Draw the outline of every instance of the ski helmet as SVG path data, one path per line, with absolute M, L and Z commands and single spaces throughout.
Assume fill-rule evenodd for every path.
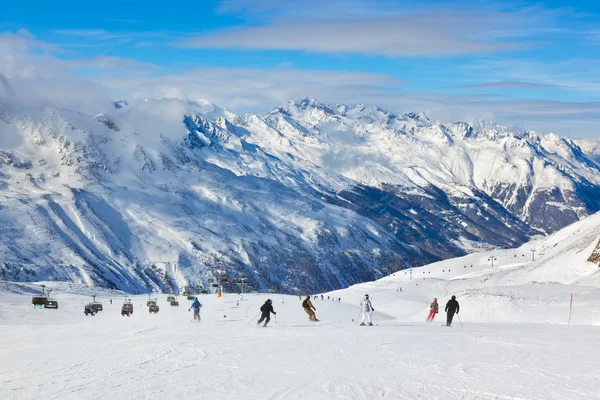
M 365 294 L 365 298 L 367 298 L 368 300 L 369 296 L 368 294 L 367 294 Z

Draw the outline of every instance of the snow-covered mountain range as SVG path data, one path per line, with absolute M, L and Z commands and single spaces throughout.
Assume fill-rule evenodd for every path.
M 60 280 L 117 288 L 132 292 L 177 290 L 188 284 L 207 284 L 215 268 L 225 269 L 233 276 L 246 276 L 259 289 L 323 291 L 378 277 L 406 266 L 422 265 L 490 246 L 517 247 L 535 234 L 551 233 L 600 209 L 600 165 L 572 140 L 533 132 L 515 132 L 489 122 L 440 124 L 421 113 L 394 114 L 375 107 L 321 104 L 308 98 L 277 108 L 265 115 L 238 115 L 209 103 L 162 99 L 137 103 L 117 102 L 111 112 L 91 116 L 60 108 L 25 109 L 0 101 L 0 278 L 25 281 Z

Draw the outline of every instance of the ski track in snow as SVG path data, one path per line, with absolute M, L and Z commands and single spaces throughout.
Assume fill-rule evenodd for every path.
M 60 302 L 60 310 L 34 310 L 29 308 L 29 296 L 0 291 L 0 398 L 12 400 L 39 398 L 54 399 L 201 399 L 207 396 L 230 399 L 513 399 L 594 399 L 600 397 L 597 383 L 600 376 L 595 352 L 589 349 L 596 343 L 600 330 L 598 326 L 512 323 L 455 323 L 452 328 L 440 327 L 444 317 L 440 313 L 434 322 L 413 321 L 393 314 L 374 314 L 375 327 L 360 327 L 355 324 L 358 305 L 314 300 L 319 323 L 309 323 L 297 296 L 247 295 L 237 307 L 238 295 L 226 295 L 222 299 L 202 295 L 202 322 L 192 323 L 184 300 L 181 307 L 169 307 L 164 299 L 158 299 L 162 309 L 155 315 L 148 314 L 143 296 L 133 297 L 134 313 L 130 318 L 120 316 L 121 301 L 114 297 L 112 305 L 103 297 L 104 311 L 93 317 L 83 316 L 83 305 L 90 299 L 81 295 L 62 293 L 55 296 Z M 248 323 L 268 296 L 273 298 L 278 321 L 273 317 L 267 330 Z M 375 290 L 372 295 L 375 308 L 385 300 Z

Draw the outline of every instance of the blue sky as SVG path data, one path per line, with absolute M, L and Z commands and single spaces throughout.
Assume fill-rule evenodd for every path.
M 38 1 L 12 2 L 3 6 L 0 24 L 6 51 L 24 51 L 62 63 L 75 74 L 104 85 L 113 97 L 137 98 L 167 96 L 193 99 L 204 98 L 237 111 L 265 111 L 288 100 L 309 96 L 328 103 L 363 103 L 379 105 L 395 112 L 421 110 L 440 120 L 494 119 L 500 123 L 573 136 L 599 136 L 600 108 L 600 4 L 590 1 L 502 1 L 429 1 L 425 6 L 406 1 L 376 0 L 295 0 L 214 0 L 188 1 L 129 0 L 92 2 L 71 0 L 58 2 Z

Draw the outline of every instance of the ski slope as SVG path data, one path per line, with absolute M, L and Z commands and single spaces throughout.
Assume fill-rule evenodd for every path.
M 587 261 L 600 241 L 600 212 L 565 228 L 552 235 L 535 239 L 516 249 L 502 249 L 476 253 L 398 272 L 377 281 L 356 285 L 344 290 L 331 292 L 331 296 L 340 296 L 357 303 L 365 292 L 379 300 L 381 310 L 410 321 L 421 321 L 428 311 L 430 302 L 436 297 L 444 303 L 454 294 L 465 306 L 461 313 L 463 320 L 471 322 L 536 323 L 568 324 L 571 295 L 573 295 L 573 311 L 571 319 L 572 324 L 583 324 L 600 325 L 600 269 L 597 264 Z
M 130 318 L 120 316 L 123 292 L 81 287 L 71 283 L 45 282 L 61 305 L 58 310 L 34 310 L 29 307 L 31 295 L 38 289 L 34 284 L 0 282 L 0 399 L 124 399 L 200 399 L 210 397 L 238 399 L 600 399 L 598 363 L 594 347 L 600 332 L 600 275 L 598 265 L 587 260 L 597 249 L 600 236 L 600 213 L 572 225 L 548 237 L 536 239 L 518 248 L 477 253 L 399 272 L 379 280 L 324 294 L 324 299 L 313 300 L 320 323 L 309 322 L 297 296 L 257 294 L 244 295 L 202 296 L 202 322 L 193 322 L 188 302 L 181 298 L 181 307 L 169 307 L 165 295 L 158 295 L 161 311 L 155 315 L 148 314 L 145 296 L 132 296 L 135 312 Z M 368 292 L 375 310 L 373 327 L 358 327 L 359 301 Z M 272 298 L 277 316 L 267 328 L 257 327 L 253 320 L 265 299 Z M 443 307 L 452 294 L 457 296 L 462 308 L 451 329 L 444 326 Z M 93 291 L 98 292 L 106 310 L 93 317 L 84 317 L 83 309 Z M 433 323 L 424 322 L 434 296 L 439 299 L 441 312 Z M 569 325 L 569 305 L 572 295 L 574 301 Z
M 353 322 L 360 309 L 350 298 L 356 288 L 343 292 L 342 302 L 314 300 L 321 323 L 310 323 L 297 296 L 263 295 L 245 295 L 238 307 L 239 295 L 226 295 L 219 300 L 213 295 L 202 296 L 202 322 L 193 322 L 188 302 L 182 299 L 180 308 L 167 306 L 164 294 L 159 297 L 160 313 L 150 316 L 145 305 L 147 296 L 133 296 L 135 312 L 130 318 L 120 316 L 121 297 L 112 293 L 113 305 L 109 305 L 109 297 L 103 297 L 104 311 L 93 317 L 84 317 L 83 306 L 90 297 L 64 292 L 52 294 L 60 303 L 59 310 L 34 310 L 29 307 L 30 297 L 13 284 L 10 292 L 5 285 L 0 293 L 0 398 L 12 400 L 39 398 L 67 400 L 72 399 L 202 399 L 206 398 L 245 399 L 589 399 L 600 397 L 596 354 L 588 348 L 598 340 L 599 327 L 587 325 L 488 323 L 467 323 L 470 305 L 464 304 L 464 326 L 442 327 L 442 315 L 433 323 L 403 317 L 404 311 L 385 304 L 383 290 L 373 292 L 375 327 L 359 327 Z M 267 328 L 258 327 L 251 320 L 267 297 L 273 298 L 277 319 Z M 429 299 L 415 291 L 412 302 L 417 304 Z

